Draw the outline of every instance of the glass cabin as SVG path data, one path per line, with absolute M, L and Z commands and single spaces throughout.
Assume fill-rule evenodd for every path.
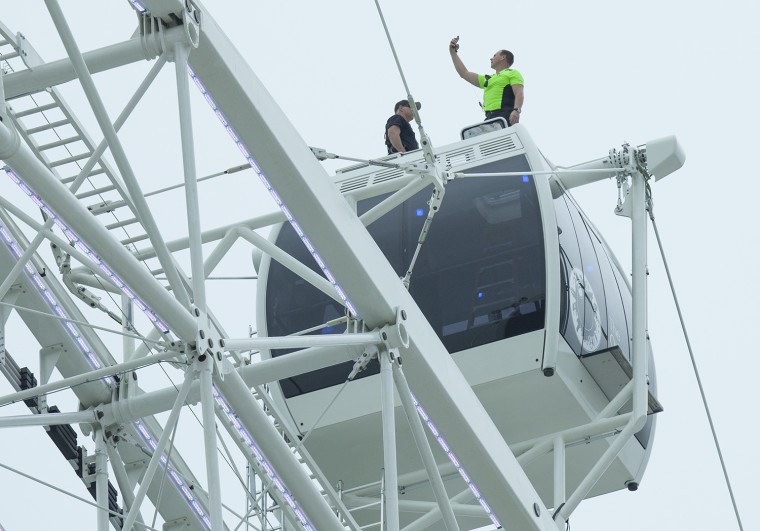
M 601 236 L 570 195 L 544 175 L 532 176 L 529 172 L 550 169 L 522 125 L 468 138 L 439 150 L 439 157 L 455 171 L 467 174 L 508 172 L 516 175 L 495 177 L 467 177 L 450 181 L 413 270 L 408 290 L 475 390 L 509 444 L 513 444 L 589 421 L 625 383 L 624 365 L 630 363 L 631 291 L 626 275 Z M 378 402 L 356 406 L 378 390 L 379 363 L 373 362 L 346 390 L 307 441 L 307 448 L 324 466 L 329 477 L 350 487 L 379 479 L 382 452 Z M 267 288 L 259 294 L 259 330 L 273 336 L 282 336 L 317 327 L 346 314 L 342 306 L 276 262 L 263 259 L 259 273 Z M 406 275 L 428 210 L 432 187 L 425 188 L 366 228 L 401 279 Z M 280 381 L 275 393 L 290 413 L 295 427 L 305 433 L 344 383 L 353 361 Z M 335 176 L 336 185 L 360 216 L 415 178 L 397 169 L 359 165 L 342 170 Z M 592 491 L 594 496 L 640 482 L 651 444 L 654 417 L 650 415 L 646 426 Z M 569 452 L 568 490 L 583 478 L 583 471 L 610 443 L 603 439 Z M 278 246 L 319 273 L 318 267 L 293 229 L 287 223 L 271 234 Z M 551 505 L 551 455 L 525 467 L 547 505 Z M 411 457 L 408 461 L 399 453 L 399 474 L 421 468 Z M 384 159 L 403 162 L 423 159 L 420 151 Z M 351 457 L 366 461 L 371 453 L 366 473 L 352 470 Z M 346 325 L 322 327 L 313 334 L 340 333 Z M 655 395 L 654 370 L 650 352 L 650 394 Z M 622 369 L 608 370 L 615 357 Z M 288 355 L 288 350 L 264 353 L 273 356 Z M 404 438 L 404 424 L 399 422 L 397 432 Z

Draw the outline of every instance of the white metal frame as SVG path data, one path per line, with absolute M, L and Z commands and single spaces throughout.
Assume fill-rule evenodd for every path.
M 113 286 L 122 282 L 169 327 L 169 332 L 142 335 L 158 339 L 168 352 L 148 355 L 147 349 L 135 351 L 133 338 L 124 338 L 124 362 L 119 365 L 96 338 L 91 342 L 106 367 L 89 370 L 78 367 L 61 380 L 0 398 L 0 404 L 46 395 L 55 390 L 126 373 L 149 363 L 170 360 L 186 362 L 183 386 L 136 395 L 126 381 L 112 397 L 82 398 L 85 412 L 1 418 L 0 427 L 86 423 L 93 425 L 98 503 L 103 510 L 108 504 L 108 459 L 127 507 L 122 529 L 143 525 L 139 510 L 143 499 L 158 487 L 153 476 L 177 471 L 178 481 L 188 477 L 179 456 L 164 456 L 183 405 L 201 401 L 208 490 L 199 500 L 200 513 L 181 507 L 194 529 L 225 530 L 217 453 L 217 421 L 227 430 L 280 508 L 288 524 L 316 530 L 358 528 L 347 507 L 368 502 L 355 494 L 342 498 L 323 482 L 325 497 L 298 458 L 315 468 L 282 419 L 278 419 L 287 437 L 273 425 L 278 407 L 257 387 L 281 378 L 352 359 L 361 364 L 376 355 L 381 363 L 383 430 L 385 457 L 383 520 L 387 530 L 398 531 L 400 503 L 395 469 L 394 392 L 398 392 L 437 501 L 423 506 L 427 513 L 408 529 L 420 529 L 442 517 L 446 529 L 457 530 L 456 514 L 485 514 L 481 507 L 461 504 L 467 493 L 449 499 L 433 456 L 419 415 L 423 406 L 497 518 L 509 529 L 559 529 L 631 436 L 643 426 L 647 410 L 646 311 L 646 175 L 635 150 L 595 169 L 632 184 L 627 206 L 633 225 L 633 381 L 593 423 L 509 447 L 417 306 L 364 227 L 390 208 L 435 179 L 456 178 L 436 162 L 406 167 L 417 178 L 383 207 L 358 218 L 253 72 L 202 6 L 176 2 L 179 23 L 171 28 L 147 13 L 141 15 L 141 36 L 115 46 L 82 55 L 56 0 L 45 0 L 70 59 L 3 76 L 4 92 L 8 99 L 78 77 L 106 140 L 89 159 L 90 169 L 109 146 L 124 181 L 125 193 L 150 239 L 151 248 L 131 253 L 73 195 L 88 172 L 84 170 L 69 189 L 29 148 L 9 121 L 0 122 L 0 157 L 53 213 L 95 253 L 72 250 L 71 254 Z M 358 313 L 347 317 L 355 332 L 337 336 L 230 338 L 207 305 L 205 280 L 238 239 L 244 239 Z M 212 96 L 243 147 L 252 149 L 263 143 L 268 149 L 255 152 L 255 162 L 288 210 L 203 234 L 201 225 L 189 98 L 188 65 Z M 166 60 L 175 62 L 189 235 L 186 240 L 166 243 L 159 230 L 116 132 Z M 157 56 L 161 59 L 115 124 L 111 124 L 90 73 Z M 328 282 L 251 230 L 281 221 L 290 214 L 297 221 L 337 282 Z M 605 455 L 569 497 L 564 488 L 564 449 L 575 440 L 619 431 Z M 67 242 L 52 233 L 53 220 L 40 224 L 6 201 L 2 202 L 4 221 L 11 212 L 37 232 L 30 244 L 15 226 L 8 227 L 25 249 L 0 286 L 2 298 L 22 279 L 26 262 L 41 260 L 35 251 L 45 238 L 66 247 Z M 520 465 L 539 455 L 554 450 L 554 516 L 543 505 Z M 140 436 L 134 422 L 150 424 L 157 442 L 136 486 L 125 467 L 127 448 L 114 439 L 114 432 L 134 442 Z M 309 347 L 300 353 L 243 366 L 241 353 L 255 349 Z M 139 261 L 156 254 L 171 288 L 171 293 Z M 171 253 L 183 247 L 190 248 L 191 280 L 177 266 Z M 547 316 L 546 352 L 557 352 L 556 316 Z M 547 305 L 559 294 L 559 279 L 547 274 Z M 162 430 L 150 416 L 170 408 L 171 412 Z M 108 528 L 110 512 L 98 511 L 97 530 Z M 633 413 L 611 417 L 632 396 Z M 204 257 L 202 243 L 221 239 L 215 251 Z M 127 316 L 135 301 L 126 295 L 121 303 Z M 550 194 L 550 180 L 538 180 L 542 195 Z M 554 371 L 556 359 L 543 359 L 543 371 Z M 535 172 L 561 175 L 563 171 L 546 167 Z M 144 6 L 174 5 L 146 0 Z M 397 358 L 401 350 L 404 361 L 403 372 Z M 165 503 L 177 503 L 179 491 Z M 546 271 L 560 269 L 551 261 Z M 99 257 L 110 272 L 101 271 Z M 555 231 L 545 234 L 556 242 Z

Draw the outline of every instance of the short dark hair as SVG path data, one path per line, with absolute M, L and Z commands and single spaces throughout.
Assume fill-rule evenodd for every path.
M 514 64 L 514 54 L 511 52 L 505 49 L 499 51 L 499 53 L 505 57 L 510 67 Z

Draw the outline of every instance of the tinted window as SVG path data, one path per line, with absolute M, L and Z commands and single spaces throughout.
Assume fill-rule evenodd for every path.
M 542 225 L 535 184 L 532 177 L 520 176 L 458 179 L 448 183 L 441 208 L 434 219 L 414 267 L 409 291 L 450 353 L 463 350 L 543 328 L 545 311 L 545 270 Z M 276 263 L 272 261 L 267 284 L 267 314 L 269 335 L 286 335 L 313 327 L 343 314 L 342 308 L 334 301 Z M 406 274 L 416 249 L 421 230 L 428 213 L 431 190 L 427 188 L 369 226 L 368 230 L 400 278 Z M 353 365 L 349 363 L 299 376 L 281 384 L 287 397 L 342 383 Z M 284 225 L 277 241 L 278 246 L 317 271 L 317 266 L 291 227 Z M 527 158 L 520 156 L 470 169 L 468 173 L 529 171 Z M 359 201 L 356 209 L 360 215 L 382 201 L 385 196 Z M 366 376 L 376 373 L 378 369 L 377 364 L 360 374 Z M 282 355 L 288 351 L 275 351 L 273 355 Z M 343 332 L 343 327 L 329 332 Z
M 572 319 L 573 313 L 571 309 L 569 285 L 571 274 L 574 270 L 582 269 L 582 262 L 578 240 L 573 222 L 565 197 L 562 196 L 555 200 L 555 210 L 558 228 L 560 247 L 561 287 L 560 332 L 573 351 L 579 356 L 581 352 L 581 344 L 582 332 L 578 327 L 577 312 L 575 321 Z
M 611 259 L 609 252 L 568 194 L 563 194 L 554 201 L 559 233 L 561 274 L 560 332 L 573 351 L 579 356 L 617 345 L 630 362 L 631 356 L 630 329 L 631 303 L 631 293 L 620 271 Z M 645 449 L 650 437 L 653 420 L 651 416 L 636 437 Z M 650 367 L 650 390 L 654 390 L 654 369 L 651 349 L 648 344 L 647 354 Z

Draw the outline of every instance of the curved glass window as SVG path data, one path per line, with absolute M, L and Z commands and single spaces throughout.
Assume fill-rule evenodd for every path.
M 616 345 L 631 362 L 631 343 L 629 326 L 632 299 L 630 290 L 621 272 L 610 257 L 610 253 L 568 194 L 564 194 L 554 200 L 560 242 L 561 288 L 560 333 L 577 356 L 584 356 Z M 653 419 L 650 415 L 645 425 L 635 436 L 645 449 L 650 439 Z M 653 363 L 651 349 L 648 344 L 647 356 L 653 369 Z M 650 369 L 650 381 L 654 383 L 654 370 Z M 630 411 L 630 403 L 620 411 Z M 650 389 L 656 388 L 651 382 Z
M 535 182 L 529 175 L 507 177 L 468 178 L 451 181 L 447 186 L 442 205 L 432 223 L 413 270 L 409 291 L 450 353 L 456 352 L 543 328 L 545 312 L 545 267 L 543 233 Z M 267 314 L 269 335 L 285 335 L 311 328 L 343 314 L 342 308 L 334 301 L 277 263 L 272 262 L 267 283 Z M 369 226 L 368 230 L 400 278 L 405 276 L 415 252 L 420 233 L 428 213 L 431 190 L 427 188 Z M 350 363 L 299 376 L 281 383 L 284 394 L 289 397 L 342 383 L 352 367 Z M 285 225 L 277 239 L 277 245 L 318 272 L 318 268 L 291 227 Z M 465 173 L 515 172 L 529 171 L 528 161 L 523 155 L 469 169 Z M 360 200 L 357 206 L 358 215 L 366 212 L 388 196 Z M 360 374 L 366 376 L 379 372 L 376 364 Z M 287 351 L 275 351 L 273 355 L 282 355 Z

